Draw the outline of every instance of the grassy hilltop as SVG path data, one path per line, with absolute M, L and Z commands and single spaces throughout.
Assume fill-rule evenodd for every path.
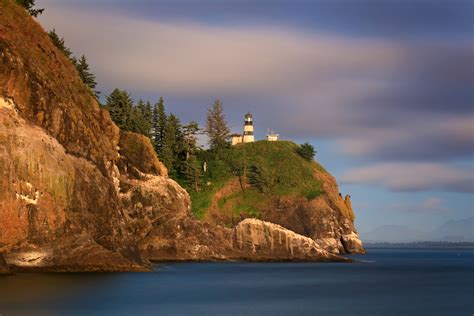
M 207 170 L 204 174 L 202 188 L 199 192 L 191 193 L 193 214 L 198 218 L 203 218 L 213 202 L 217 202 L 217 209 L 237 217 L 241 214 L 252 217 L 259 217 L 261 211 L 274 196 L 281 196 L 303 197 L 308 200 L 312 200 L 324 193 L 321 182 L 313 176 L 316 171 L 325 172 L 324 168 L 313 160 L 307 160 L 298 154 L 299 145 L 289 141 L 270 142 L 266 141 L 258 141 L 254 143 L 240 144 L 220 151 L 216 153 L 204 152 L 199 157 L 202 163 L 207 162 Z

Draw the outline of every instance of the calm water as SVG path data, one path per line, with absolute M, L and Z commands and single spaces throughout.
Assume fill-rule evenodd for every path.
M 391 250 L 369 249 L 369 255 L 354 257 L 365 261 L 351 264 L 335 263 L 322 264 L 310 263 L 184 263 L 157 265 L 154 273 L 91 274 L 24 274 L 0 278 L 0 316 L 21 315 L 365 315 L 474 315 L 474 250 Z

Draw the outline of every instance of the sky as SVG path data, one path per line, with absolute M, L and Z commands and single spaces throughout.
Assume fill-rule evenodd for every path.
M 341 193 L 351 195 L 356 215 L 356 226 L 361 233 L 386 225 L 405 225 L 426 232 L 449 220 L 474 217 L 474 1 L 419 0 L 415 1 L 391 0 L 261 0 L 257 1 L 179 0 L 158 1 L 144 0 L 75 0 L 37 0 L 37 7 L 47 8 L 39 19 L 46 30 L 55 29 L 77 56 L 85 54 L 97 78 L 99 91 L 105 96 L 115 88 L 127 89 L 136 101 L 141 98 L 155 102 L 163 95 L 167 110 L 176 114 L 185 122 L 193 120 L 203 124 L 208 106 L 216 99 L 222 100 L 228 122 L 234 132 L 242 131 L 243 117 L 248 111 L 253 112 L 257 139 L 264 139 L 268 128 L 276 131 L 282 138 L 300 143 L 309 142 L 317 149 L 316 159 L 338 179 Z

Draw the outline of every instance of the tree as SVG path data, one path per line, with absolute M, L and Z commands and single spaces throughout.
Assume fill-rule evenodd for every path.
M 181 124 L 179 118 L 172 114 L 170 114 L 167 120 L 164 135 L 164 140 L 160 158 L 168 169 L 169 173 L 172 175 L 176 175 L 176 167 L 178 147 L 177 145 L 182 137 L 181 132 Z
M 97 98 L 98 98 L 100 92 L 95 90 L 97 84 L 95 75 L 91 72 L 85 56 L 86 55 L 82 55 L 80 59 L 73 58 L 73 62 L 84 84 L 86 84 Z
M 36 17 L 44 12 L 44 8 L 40 9 L 36 9 L 34 8 L 35 4 L 35 0 L 16 0 L 17 4 L 18 4 L 26 9 L 31 16 Z
M 72 60 L 72 51 L 67 47 L 66 47 L 64 38 L 60 38 L 58 34 L 56 32 L 54 28 L 53 30 L 48 32 L 48 34 L 52 41 L 55 46 L 60 49 L 65 56 L 69 59 Z
M 182 138 L 179 144 L 179 150 L 180 158 L 185 161 L 189 159 L 191 156 L 195 156 L 197 148 L 197 134 L 200 130 L 197 122 L 192 121 L 182 127 Z
M 150 128 L 150 134 L 151 132 L 152 120 L 152 116 L 153 116 L 151 103 L 148 100 L 145 105 L 144 113 L 143 114 L 145 119 L 149 122 Z
M 136 125 L 137 123 L 137 128 L 136 128 L 138 132 L 146 136 L 150 137 L 151 125 L 151 118 L 152 114 L 151 107 L 150 103 L 148 102 L 145 103 L 141 98 L 137 103 L 136 107 L 135 120 Z
M 308 142 L 304 142 L 306 143 L 300 145 L 296 150 L 299 155 L 306 160 L 311 161 L 314 157 L 316 153 L 316 151 L 314 147 L 310 144 Z
M 146 120 L 146 119 L 141 111 L 138 107 L 132 107 L 132 109 L 129 117 L 127 121 L 127 130 L 144 135 L 148 137 L 149 137 L 150 128 L 150 124 L 148 120 Z
M 228 147 L 228 139 L 230 134 L 230 130 L 228 126 L 223 113 L 223 109 L 221 101 L 215 100 L 212 106 L 208 111 L 207 117 L 206 126 L 205 130 L 209 138 L 209 144 L 212 149 L 219 149 L 223 148 Z
M 187 160 L 180 162 L 178 170 L 179 172 L 179 176 L 184 182 L 187 187 L 191 187 L 195 192 L 199 192 L 199 187 L 202 174 L 201 166 L 199 162 L 195 156 L 190 156 Z
M 130 126 L 130 117 L 132 113 L 133 103 L 129 94 L 124 90 L 114 89 L 112 93 L 107 97 L 106 103 L 106 107 L 108 110 L 112 119 L 118 127 L 125 130 L 129 130 Z
M 160 97 L 159 102 L 154 105 L 152 117 L 152 137 L 155 147 L 155 149 L 159 156 L 161 156 L 164 143 L 165 135 L 165 131 L 168 119 L 165 110 L 164 101 L 162 97 Z
M 257 165 L 258 164 L 254 164 L 250 166 L 249 171 L 248 181 L 250 185 L 258 190 L 263 193 L 268 191 L 273 185 L 275 181 L 274 177 L 272 173 L 265 165 L 261 164 Z

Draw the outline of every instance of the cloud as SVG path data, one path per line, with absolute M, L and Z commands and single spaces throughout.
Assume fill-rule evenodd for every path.
M 398 203 L 387 205 L 384 210 L 400 212 L 417 213 L 441 213 L 453 211 L 445 206 L 444 205 L 443 200 L 437 197 L 429 197 L 422 201 L 417 203 Z
M 401 191 L 408 192 L 434 190 L 470 193 L 474 192 L 474 173 L 472 169 L 465 169 L 450 167 L 442 164 L 430 163 L 401 163 L 381 163 L 366 167 L 356 168 L 348 171 L 342 177 L 342 183 L 347 184 L 360 184 L 381 185 L 393 191 Z
M 116 87 L 122 88 L 143 94 L 187 99 L 182 106 L 193 117 L 203 117 L 208 100 L 218 97 L 222 99 L 232 125 L 240 124 L 242 112 L 252 111 L 259 126 L 273 128 L 285 138 L 312 139 L 322 138 L 336 140 L 341 154 L 377 161 L 448 161 L 474 155 L 474 118 L 472 105 L 474 101 L 474 52 L 471 39 L 456 36 L 416 38 L 394 38 L 351 36 L 343 32 L 324 33 L 316 29 L 296 29 L 274 24 L 252 24 L 198 23 L 194 20 L 169 18 L 158 21 L 134 14 L 128 15 L 110 10 L 94 11 L 94 5 L 75 6 L 73 15 L 68 4 L 52 2 L 40 20 L 50 29 L 55 27 L 77 54 L 86 54 L 98 79 L 100 89 L 107 91 Z M 455 24 L 451 32 L 464 30 L 466 26 Z M 438 22 L 432 26 L 439 28 Z
M 352 135 L 344 138 L 339 144 L 342 152 L 353 156 L 366 157 L 368 156 L 374 159 L 389 160 L 393 161 L 402 160 L 430 160 L 446 158 L 447 159 L 454 156 L 468 156 L 474 154 L 474 115 L 465 115 L 467 116 L 444 117 L 440 118 L 432 117 L 428 117 L 417 122 L 410 122 L 396 126 L 380 127 L 376 132 L 369 130 L 360 130 Z
M 356 40 L 295 32 L 276 28 L 221 27 L 189 23 L 157 22 L 107 14 L 99 14 L 78 10 L 71 16 L 59 8 L 51 7 L 44 21 L 50 28 L 61 24 L 59 32 L 68 39 L 75 52 L 84 50 L 103 82 L 110 86 L 124 86 L 132 90 L 147 91 L 159 90 L 163 94 L 201 95 L 218 94 L 222 95 L 231 94 L 253 95 L 257 94 L 288 95 L 314 88 L 332 78 L 379 73 L 400 67 L 401 51 L 395 46 L 384 42 L 369 40 Z

